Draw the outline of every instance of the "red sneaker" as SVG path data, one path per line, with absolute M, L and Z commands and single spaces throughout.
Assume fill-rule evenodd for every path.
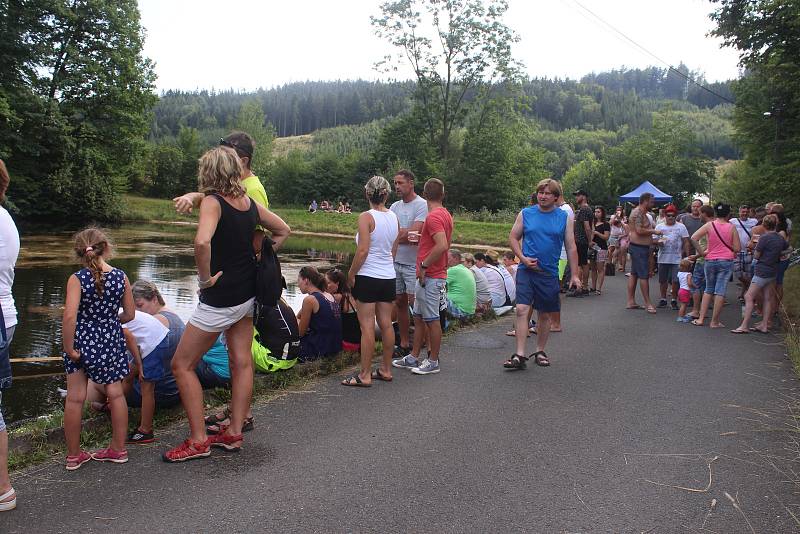
M 67 470 L 72 471 L 76 470 L 93 458 L 88 452 L 84 451 L 80 451 L 79 455 L 75 456 L 66 456 L 66 464 L 65 466 Z
M 208 457 L 210 454 L 210 438 L 203 442 L 194 442 L 190 439 L 185 440 L 182 444 L 165 452 L 162 456 L 163 461 L 171 463 L 180 462 L 200 458 Z
M 91 458 L 97 461 L 105 462 L 122 463 L 128 462 L 128 454 L 126 450 L 120 451 L 116 451 L 110 448 L 107 448 L 96 451 L 91 454 Z
M 221 433 L 209 437 L 210 446 L 219 447 L 224 449 L 229 452 L 239 452 L 241 449 L 241 443 L 243 440 L 243 436 L 241 433 L 237 435 L 232 435 L 225 433 Z M 239 446 L 234 444 L 239 443 Z

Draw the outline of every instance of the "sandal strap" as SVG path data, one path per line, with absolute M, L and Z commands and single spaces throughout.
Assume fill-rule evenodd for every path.
M 15 491 L 13 487 L 5 493 L 1 495 L 0 496 L 0 501 L 1 501 L 9 497 L 15 493 Z

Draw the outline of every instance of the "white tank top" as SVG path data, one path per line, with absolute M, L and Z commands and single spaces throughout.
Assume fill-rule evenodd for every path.
M 392 247 L 398 235 L 398 219 L 394 212 L 390 211 L 383 212 L 371 209 L 367 212 L 374 218 L 375 227 L 370 236 L 370 245 L 367 257 L 357 274 L 363 276 L 380 279 L 395 279 L 394 260 L 392 254 Z M 355 241 L 358 243 L 358 233 Z

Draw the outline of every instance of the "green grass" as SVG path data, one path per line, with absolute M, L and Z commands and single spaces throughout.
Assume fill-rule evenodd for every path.
M 322 213 L 309 213 L 306 209 L 275 206 L 270 207 L 285 220 L 293 230 L 316 233 L 325 233 L 352 236 L 356 233 L 358 214 Z M 508 237 L 513 220 L 504 223 L 464 220 L 470 217 L 467 213 L 462 216 L 456 215 L 452 241 L 459 244 L 507 247 Z M 124 197 L 123 221 L 196 221 L 196 214 L 186 216 L 177 214 L 170 200 L 146 198 L 129 195 Z
M 784 283 L 784 294 L 782 304 L 781 316 L 786 336 L 785 340 L 789 357 L 793 364 L 795 372 L 800 378 L 800 328 L 796 325 L 800 319 L 800 268 L 794 267 L 786 272 Z

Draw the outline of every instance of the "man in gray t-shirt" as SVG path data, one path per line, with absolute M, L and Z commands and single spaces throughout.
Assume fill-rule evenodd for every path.
M 680 216 L 677 221 L 683 224 L 687 229 L 690 237 L 704 224 L 700 214 L 700 209 L 703 205 L 703 201 L 696 199 L 691 202 L 691 209 L 690 213 L 685 213 Z M 690 240 L 689 248 L 689 255 L 696 254 L 696 252 Z
M 398 218 L 400 229 L 398 239 L 399 243 L 394 264 L 396 275 L 396 300 L 398 323 L 400 334 L 400 340 L 395 351 L 395 358 L 402 358 L 410 352 L 410 338 L 409 334 L 410 324 L 409 306 L 413 306 L 416 281 L 416 265 L 419 236 L 428 211 L 426 200 L 414 192 L 414 176 L 412 172 L 404 169 L 398 171 L 394 177 L 394 182 L 396 194 L 400 199 L 392 204 L 390 208 Z

